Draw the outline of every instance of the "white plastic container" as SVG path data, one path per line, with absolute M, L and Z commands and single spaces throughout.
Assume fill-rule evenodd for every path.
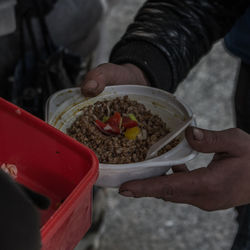
M 81 109 L 85 106 L 93 104 L 97 101 L 101 101 L 105 99 L 111 99 L 128 95 L 130 99 L 135 100 L 143 104 L 154 114 L 158 114 L 167 125 L 168 128 L 172 129 L 180 122 L 187 117 L 192 115 L 192 111 L 182 101 L 171 94 L 165 91 L 155 88 L 136 85 L 118 85 L 106 87 L 102 93 L 96 97 L 91 98 L 87 98 L 82 95 L 79 88 L 66 89 L 57 92 L 48 99 L 46 107 L 46 121 L 53 126 L 66 133 L 67 128 L 71 126 L 75 119 L 82 113 Z M 123 183 L 130 180 L 141 179 L 161 175 L 168 171 L 172 166 L 185 163 L 195 157 L 197 152 L 191 149 L 182 134 L 180 137 L 181 142 L 174 148 L 162 155 L 146 161 L 127 164 L 104 164 L 100 163 L 99 170 L 99 177 L 95 185 L 106 187 L 118 187 Z M 195 126 L 195 121 L 191 124 Z

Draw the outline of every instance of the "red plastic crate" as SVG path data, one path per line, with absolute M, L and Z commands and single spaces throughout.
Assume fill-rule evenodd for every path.
M 0 99 L 0 164 L 5 163 L 15 164 L 17 168 L 18 172 L 16 181 L 37 192 L 50 198 L 51 204 L 48 210 L 40 211 L 41 217 L 41 224 L 42 250 L 69 250 L 74 248 L 88 230 L 91 224 L 92 204 L 92 189 L 98 175 L 98 160 L 93 151 L 68 136 L 27 112 L 1 98 Z

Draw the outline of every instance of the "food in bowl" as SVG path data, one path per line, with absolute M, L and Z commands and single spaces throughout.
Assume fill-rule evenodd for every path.
M 145 160 L 149 148 L 162 137 L 169 133 L 170 131 L 165 122 L 157 115 L 153 114 L 142 104 L 134 100 L 130 100 L 128 96 L 119 97 L 109 100 L 99 101 L 91 105 L 83 107 L 82 113 L 67 130 L 67 134 L 84 144 L 93 150 L 101 163 L 112 164 L 120 164 L 140 162 Z M 179 140 L 175 139 L 158 152 L 158 155 L 164 154 L 178 144 Z

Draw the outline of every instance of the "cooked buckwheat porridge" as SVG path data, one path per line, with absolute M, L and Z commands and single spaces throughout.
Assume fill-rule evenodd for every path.
M 170 132 L 165 122 L 157 115 L 152 114 L 144 105 L 136 101 L 129 99 L 127 95 L 123 97 L 110 100 L 99 101 L 92 105 L 87 106 L 82 109 L 82 113 L 67 130 L 68 135 L 69 135 L 87 146 L 94 151 L 101 163 L 110 164 L 119 164 L 139 162 L 145 160 L 147 152 L 151 145 Z M 177 138 L 158 152 L 158 156 L 168 151 L 180 142 Z

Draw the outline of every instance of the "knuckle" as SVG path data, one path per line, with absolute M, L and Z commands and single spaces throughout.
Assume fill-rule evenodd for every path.
M 104 70 L 102 66 L 101 67 L 97 67 L 93 73 L 94 74 L 98 76 L 103 76 L 104 74 Z
M 105 63 L 100 65 L 94 70 L 94 74 L 97 79 L 103 83 L 112 82 L 116 79 L 116 75 L 119 70 L 117 67 L 117 65 L 114 65 L 109 63 Z
M 206 139 L 209 145 L 216 145 L 218 143 L 219 139 L 218 137 L 219 137 L 217 133 L 209 133 L 209 136 L 206 137 Z

